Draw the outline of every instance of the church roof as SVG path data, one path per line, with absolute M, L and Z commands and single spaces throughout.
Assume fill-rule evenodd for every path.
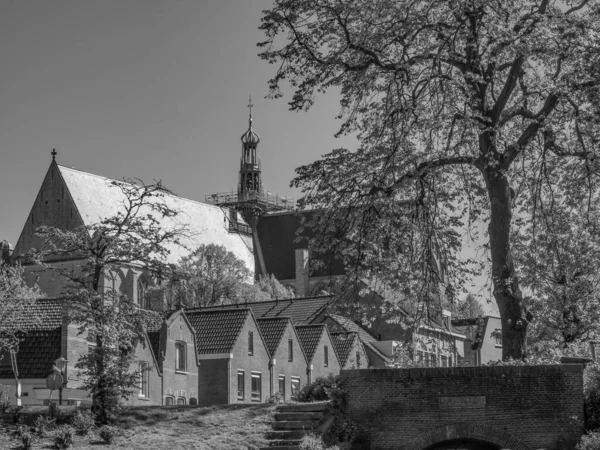
M 300 325 L 309 324 L 321 315 L 326 309 L 333 297 L 328 295 L 311 297 L 273 300 L 271 301 L 251 302 L 234 305 L 226 305 L 206 307 L 201 309 L 202 311 L 219 310 L 235 308 L 250 308 L 257 319 L 266 318 L 289 317 L 295 325 Z
M 185 225 L 189 230 L 189 236 L 182 237 L 180 241 L 183 246 L 172 243 L 166 246 L 171 251 L 166 262 L 174 263 L 202 244 L 214 243 L 223 245 L 246 263 L 249 269 L 254 270 L 254 259 L 252 250 L 238 234 L 229 232 L 228 218 L 229 214 L 227 209 L 165 193 L 163 198 L 166 206 L 180 212 L 175 218 L 155 216 L 164 228 Z M 87 225 L 98 223 L 103 219 L 115 215 L 120 209 L 125 197 L 121 190 L 112 184 L 115 180 L 59 165 L 57 166 L 83 221 Z M 239 216 L 238 221 L 244 221 Z

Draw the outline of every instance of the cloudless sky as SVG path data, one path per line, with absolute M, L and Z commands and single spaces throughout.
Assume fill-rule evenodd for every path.
M 274 75 L 275 67 L 260 59 L 257 43 L 265 38 L 259 28 L 262 10 L 270 8 L 272 0 L 2 0 L 0 22 L 0 238 L 15 244 L 51 161 L 50 149 L 57 148 L 57 163 L 112 178 L 135 177 L 148 181 L 158 179 L 180 196 L 202 201 L 207 194 L 235 190 L 241 150 L 240 135 L 247 129 L 248 95 L 252 94 L 254 128 L 262 138 L 258 150 L 262 160 L 263 183 L 270 192 L 299 197 L 289 186 L 295 169 L 338 147 L 357 148 L 357 141 L 351 137 L 333 138 L 340 124 L 335 118 L 340 109 L 336 91 L 318 98 L 310 112 L 292 113 L 288 109 L 289 96 L 274 101 L 263 98 L 268 94 L 267 80 Z

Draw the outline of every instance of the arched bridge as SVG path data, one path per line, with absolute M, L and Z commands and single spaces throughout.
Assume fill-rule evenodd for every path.
M 348 395 L 348 414 L 369 436 L 370 444 L 364 448 L 408 450 L 452 450 L 457 449 L 480 450 L 559 450 L 572 448 L 582 433 L 583 421 L 583 366 L 578 364 L 539 366 L 498 366 L 402 369 L 351 370 L 340 372 L 343 386 Z

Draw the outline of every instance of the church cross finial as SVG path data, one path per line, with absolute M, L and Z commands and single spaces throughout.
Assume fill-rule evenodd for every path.
M 249 97 L 249 105 L 248 103 L 249 111 L 249 123 L 251 126 L 252 120 L 252 109 L 253 105 L 251 99 L 251 94 Z
M 52 159 L 55 160 L 57 154 L 56 149 L 54 149 L 51 151 Z

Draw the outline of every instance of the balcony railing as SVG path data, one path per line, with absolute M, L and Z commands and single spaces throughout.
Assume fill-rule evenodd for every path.
M 228 205 L 237 203 L 252 202 L 262 203 L 275 209 L 288 209 L 290 210 L 295 208 L 295 199 L 290 197 L 285 197 L 270 193 L 271 192 L 253 192 L 245 193 L 230 192 L 226 193 L 219 193 L 205 196 L 206 203 L 217 205 Z

